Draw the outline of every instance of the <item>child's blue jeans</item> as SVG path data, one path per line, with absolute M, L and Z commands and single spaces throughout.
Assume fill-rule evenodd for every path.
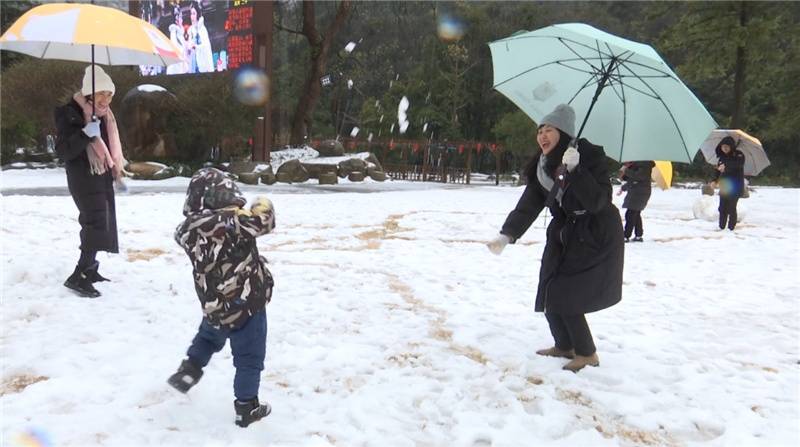
M 234 330 L 213 328 L 204 318 L 187 352 L 188 357 L 197 366 L 203 368 L 208 364 L 214 353 L 218 352 L 225 346 L 226 340 L 230 339 L 231 350 L 233 355 L 233 363 L 236 369 L 234 380 L 234 396 L 240 401 L 247 401 L 257 398 L 260 381 L 260 374 L 263 369 L 266 350 L 267 326 L 266 310 L 262 310 L 252 316 L 241 328 Z

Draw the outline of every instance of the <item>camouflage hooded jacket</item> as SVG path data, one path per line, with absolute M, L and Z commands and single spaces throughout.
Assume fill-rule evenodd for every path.
M 197 172 L 190 182 L 183 211 L 186 218 L 176 229 L 174 239 L 186 252 L 192 264 L 195 287 L 202 306 L 204 316 L 212 325 L 232 329 L 240 328 L 250 316 L 262 310 L 271 299 L 273 280 L 265 259 L 259 255 L 255 238 L 271 231 L 275 226 L 274 208 L 267 198 L 258 198 L 248 211 L 243 208 L 246 202 L 235 183 L 217 169 L 207 168 Z

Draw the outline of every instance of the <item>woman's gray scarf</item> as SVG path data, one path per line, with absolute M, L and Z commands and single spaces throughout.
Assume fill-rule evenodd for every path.
M 537 178 L 542 187 L 544 187 L 548 192 L 552 189 L 555 184 L 554 180 L 550 176 L 546 174 L 544 168 L 546 164 L 547 158 L 543 152 L 540 157 L 539 161 L 537 165 Z M 560 205 L 563 195 L 563 189 L 560 187 L 556 194 L 556 199 Z

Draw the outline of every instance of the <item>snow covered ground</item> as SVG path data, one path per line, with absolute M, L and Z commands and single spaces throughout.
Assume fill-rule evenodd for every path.
M 624 296 L 619 306 L 588 316 L 602 365 L 575 374 L 561 370 L 564 360 L 536 356 L 533 350 L 552 345 L 546 321 L 532 310 L 544 232 L 541 218 L 518 243 L 496 258 L 485 247 L 523 191 L 517 187 L 447 187 L 393 182 L 364 184 L 375 193 L 316 194 L 314 188 L 245 188 L 248 198 L 264 190 L 276 205 L 277 229 L 258 241 L 277 281 L 269 308 L 268 358 L 259 396 L 273 405 L 273 414 L 245 430 L 233 425 L 232 360 L 227 348 L 211 361 L 200 384 L 183 396 L 164 383 L 178 365 L 201 318 L 188 261 L 171 237 L 181 217 L 183 179 L 173 179 L 164 192 L 117 195 L 121 254 L 99 256 L 101 272 L 114 282 L 97 284 L 104 296 L 94 300 L 79 298 L 61 285 L 77 260 L 77 213 L 69 196 L 2 195 L 2 207 L 2 384 L 2 445 L 105 446 L 544 446 L 719 445 L 800 446 L 800 190 L 761 187 L 741 203 L 748 211 L 735 232 L 718 232 L 714 222 L 694 219 L 692 209 L 700 190 L 656 190 L 644 215 L 645 243 L 626 245 Z M 2 188 L 64 187 L 63 170 L 2 172 Z

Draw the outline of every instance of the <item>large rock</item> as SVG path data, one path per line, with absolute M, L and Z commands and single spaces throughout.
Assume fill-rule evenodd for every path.
M 368 156 L 366 157 L 365 162 L 373 164 L 378 171 L 383 171 L 382 166 L 378 159 L 374 154 L 370 152 Z
M 337 165 L 333 164 L 311 163 L 301 163 L 308 173 L 310 178 L 314 178 L 319 179 L 321 174 L 328 173 L 333 173 L 335 176 L 338 171 Z
M 383 171 L 373 167 L 371 167 L 367 169 L 367 175 L 371 178 L 376 181 L 382 182 L 386 180 L 386 175 Z
M 255 172 L 258 165 L 263 163 L 249 161 L 251 160 L 234 160 L 229 163 L 228 171 L 234 174 L 249 173 Z
M 338 166 L 338 173 L 339 177 L 343 178 L 349 176 L 350 173 L 358 171 L 363 173 L 366 172 L 367 167 L 367 163 L 363 160 L 358 158 L 350 158 L 350 159 L 340 162 Z
M 261 183 L 269 185 L 273 184 L 277 181 L 276 176 L 273 171 L 271 165 L 265 170 L 260 171 L 260 177 Z
M 348 174 L 348 180 L 352 181 L 353 182 L 360 182 L 364 180 L 365 178 L 365 173 L 362 171 L 353 171 Z
M 333 172 L 324 172 L 319 175 L 318 180 L 320 185 L 327 185 L 338 184 L 338 176 Z
M 287 172 L 280 172 L 280 171 L 274 176 L 276 177 L 276 181 L 282 183 L 292 183 L 292 181 L 291 174 Z
M 340 156 L 344 154 L 344 147 L 342 143 L 338 141 L 334 140 L 323 140 L 319 145 L 319 147 L 315 148 L 319 153 L 319 156 L 323 157 L 336 156 Z
M 300 183 L 307 181 L 310 177 L 308 172 L 299 160 L 296 159 L 290 160 L 282 164 L 278 169 L 276 176 L 278 177 L 278 181 L 281 181 L 281 174 L 288 175 L 289 181 Z
M 259 181 L 259 173 L 253 172 L 243 172 L 238 174 L 238 178 L 241 183 L 252 185 L 257 185 Z

